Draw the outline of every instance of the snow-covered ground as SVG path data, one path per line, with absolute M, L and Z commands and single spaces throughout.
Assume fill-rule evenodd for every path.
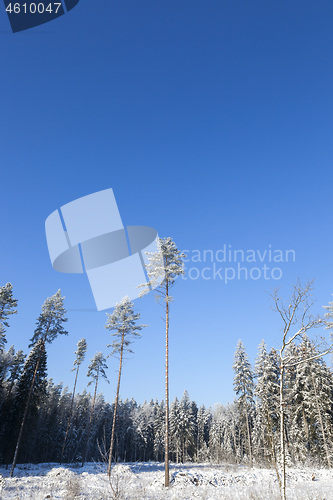
M 111 489 L 106 472 L 106 465 L 90 463 L 83 467 L 63 466 L 56 464 L 20 465 L 15 468 L 15 478 L 9 478 L 9 469 L 0 468 L 5 483 L 2 492 L 0 487 L 0 498 L 4 500 L 107 500 L 116 498 L 120 500 L 161 500 L 186 500 L 195 499 L 216 500 L 220 499 L 237 500 L 276 500 L 280 498 L 275 470 L 251 468 L 241 466 L 202 464 L 170 464 L 171 485 L 168 489 L 164 489 L 164 463 L 139 463 L 119 464 L 113 467 Z M 287 500 L 333 500 L 333 470 L 303 468 L 305 469 L 289 469 L 287 475 Z

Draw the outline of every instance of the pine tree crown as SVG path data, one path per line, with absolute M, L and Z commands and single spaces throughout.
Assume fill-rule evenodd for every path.
M 29 347 L 32 347 L 40 338 L 44 343 L 46 342 L 51 343 L 56 338 L 58 334 L 62 334 L 66 335 L 69 333 L 63 329 L 62 323 L 69 321 L 65 316 L 66 312 L 64 305 L 64 297 L 61 297 L 61 293 L 59 289 L 54 295 L 46 299 L 42 307 L 42 312 L 36 322 L 37 326 L 31 339 Z
M 71 371 L 73 371 L 77 369 L 82 363 L 84 361 L 85 355 L 87 351 L 87 344 L 86 339 L 82 338 L 77 344 L 77 350 L 73 353 L 76 354 L 76 358 L 73 363 L 74 367 Z
M 109 368 L 106 364 L 106 360 L 102 353 L 103 352 L 97 352 L 91 360 L 91 362 L 88 367 L 87 377 L 91 377 L 92 379 L 93 380 L 89 381 L 88 386 L 98 379 L 101 375 L 109 384 L 109 381 L 105 372 L 105 370 Z
M 107 320 L 105 328 L 112 332 L 111 335 L 114 339 L 111 344 L 107 344 L 107 347 L 112 347 L 112 353 L 107 357 L 119 354 L 122 346 L 124 351 L 131 353 L 134 352 L 129 347 L 135 339 L 141 337 L 140 331 L 149 325 L 139 324 L 135 323 L 140 319 L 140 313 L 134 313 L 133 306 L 135 305 L 130 300 L 128 296 L 125 296 L 120 302 L 116 304 L 115 308 L 112 314 L 107 314 Z
M 140 285 L 136 288 L 143 288 L 139 295 L 141 297 L 149 292 L 152 287 L 155 292 L 155 296 L 158 301 L 161 296 L 164 296 L 164 300 L 171 301 L 172 299 L 171 295 L 166 296 L 165 291 L 166 287 L 170 288 L 175 283 L 177 276 L 185 274 L 183 259 L 187 256 L 178 250 L 175 243 L 171 237 L 167 237 L 163 238 L 157 238 L 157 246 L 158 250 L 155 252 L 146 252 L 149 263 L 145 265 L 148 277 L 148 282 Z

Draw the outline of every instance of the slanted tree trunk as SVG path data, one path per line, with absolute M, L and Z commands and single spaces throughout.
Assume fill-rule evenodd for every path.
M 18 439 L 16 446 L 14 457 L 10 473 L 10 477 L 13 477 L 14 470 L 17 462 L 18 454 L 22 437 L 23 433 L 24 426 L 30 403 L 32 393 L 34 384 L 41 357 L 42 352 L 42 348 L 44 348 L 44 342 L 43 342 L 40 347 L 40 352 L 37 361 L 33 377 L 31 384 L 27 401 L 25 408 L 24 414 L 22 420 L 19 434 Z
M 169 487 L 169 380 L 168 375 L 169 361 L 168 357 L 169 353 L 168 339 L 169 327 L 169 314 L 168 291 L 168 283 L 166 283 L 166 350 L 165 373 L 165 398 L 166 402 L 165 425 L 165 487 Z
M 120 385 L 122 366 L 123 355 L 124 339 L 124 333 L 123 331 L 121 340 L 120 359 L 119 365 L 118 380 L 117 387 L 115 404 L 114 411 L 112 429 L 110 447 L 108 465 L 108 475 L 110 479 L 111 473 L 111 469 L 112 457 L 114 440 L 115 432 L 116 416 L 119 397 Z
M 72 415 L 73 407 L 74 402 L 75 392 L 77 382 L 79 367 L 78 365 L 76 372 L 76 375 L 74 385 L 71 403 L 71 406 L 68 420 L 66 432 L 60 460 L 60 465 L 62 464 L 63 456 L 67 439 L 68 434 L 70 426 L 71 419 Z
M 98 364 L 97 374 L 96 378 L 94 394 L 91 412 L 88 426 L 87 437 L 85 444 L 83 456 L 82 467 L 83 467 L 86 461 L 88 449 L 88 445 L 90 434 L 91 423 L 94 410 L 95 403 L 97 390 L 99 374 L 99 370 L 100 366 Z

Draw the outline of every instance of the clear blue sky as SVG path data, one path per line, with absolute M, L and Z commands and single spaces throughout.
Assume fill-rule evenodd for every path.
M 26 350 L 44 299 L 60 289 L 66 297 L 69 336 L 57 338 L 49 349 L 48 372 L 56 383 L 73 384 L 72 364 L 77 341 L 86 336 L 88 343 L 88 359 L 101 349 L 107 355 L 108 332 L 104 328 L 106 312 L 77 312 L 70 309 L 94 308 L 93 298 L 86 275 L 62 275 L 51 268 L 43 226 L 48 215 L 60 206 L 82 196 L 112 187 L 125 225 L 145 225 L 155 227 L 161 236 L 172 236 L 179 248 L 195 255 L 194 250 L 242 249 L 295 251 L 295 262 L 264 263 L 282 270 L 282 279 L 234 279 L 227 283 L 220 279 L 180 280 L 174 289 L 170 329 L 170 398 L 181 397 L 185 388 L 198 404 L 212 405 L 234 400 L 232 363 L 236 343 L 241 337 L 253 362 L 262 337 L 269 346 L 278 346 L 281 326 L 264 291 L 279 285 L 286 297 L 296 279 L 316 278 L 316 312 L 333 297 L 332 165 L 333 155 L 333 3 L 329 0 L 314 1 L 162 0 L 83 0 L 70 12 L 53 22 L 25 32 L 12 34 L 4 8 L 0 8 L 1 78 L 0 190 L 1 208 L 0 285 L 10 281 L 20 305 L 8 331 L 8 344 Z M 141 402 L 153 398 L 164 399 L 164 325 L 159 308 L 151 295 L 134 302 L 143 322 L 150 324 L 134 347 L 135 354 L 124 366 L 121 395 Z M 115 394 L 117 361 L 109 358 L 110 385 L 100 383 L 106 398 L 112 401 Z M 77 387 L 82 391 L 86 384 L 86 361 Z M 187 265 L 202 270 L 207 265 L 190 261 Z M 263 263 L 247 263 L 247 268 L 262 267 Z M 238 265 L 215 262 L 218 268 Z

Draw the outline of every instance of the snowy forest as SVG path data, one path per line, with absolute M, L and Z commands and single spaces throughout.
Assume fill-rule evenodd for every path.
M 9 315 L 16 313 L 16 302 L 12 295 L 12 286 L 8 284 L 1 288 L 2 306 L 2 319 L 0 335 L 0 461 L 4 466 L 12 463 L 16 445 L 33 377 L 35 377 L 18 456 L 18 463 L 102 461 L 107 454 L 111 433 L 115 402 L 108 402 L 98 390 L 98 377 L 105 376 L 105 357 L 99 352 L 91 362 L 87 374 L 78 371 L 88 346 L 83 338 L 79 342 L 72 368 L 76 377 L 86 377 L 95 390 L 92 396 L 87 390 L 74 394 L 75 386 L 72 391 L 47 377 L 47 347 L 36 337 L 31 349 L 27 355 L 12 346 L 6 349 L 6 332 Z M 278 352 L 265 344 L 264 340 L 260 343 L 255 364 L 251 367 L 244 344 L 238 340 L 233 363 L 235 400 L 226 406 L 217 405 L 213 408 L 199 407 L 186 391 L 170 403 L 170 460 L 176 463 L 187 462 L 223 462 L 270 467 L 276 467 L 280 451 L 279 395 L 280 373 Z M 290 342 L 286 350 L 294 360 L 305 360 L 286 369 L 284 377 L 284 426 L 287 465 L 313 464 L 331 468 L 333 445 L 333 377 L 331 369 L 317 352 L 315 343 L 304 334 L 300 342 Z M 115 431 L 114 455 L 117 461 L 162 461 L 165 453 L 165 401 L 136 402 L 132 399 L 123 401 L 119 398 Z M 216 384 L 218 392 L 221 382 Z

